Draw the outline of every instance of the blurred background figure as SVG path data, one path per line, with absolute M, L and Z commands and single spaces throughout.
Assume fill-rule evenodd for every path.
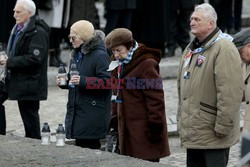
M 8 98 L 7 94 L 7 88 L 5 84 L 5 70 L 6 68 L 4 64 L 0 64 L 0 135 L 5 135 L 6 133 L 6 123 L 5 110 L 5 106 L 3 104 L 7 99 Z M 3 59 L 5 59 L 7 55 L 6 56 L 6 51 L 3 46 L 1 42 L 0 45 L 0 60 Z
M 1 54 L 6 51 L 6 48 L 12 27 L 15 25 L 15 20 L 13 17 L 13 9 L 15 5 L 16 1 L 2 0 L 0 2 L 0 12 L 1 10 L 0 19 L 0 52 Z M 7 99 L 7 92 L 5 84 L 2 80 L 4 80 L 4 79 L 1 74 L 0 78 L 1 82 L 0 80 L 0 135 L 5 135 L 6 133 L 6 122 L 5 111 L 5 107 L 3 104 Z M 5 65 L 0 65 L 0 73 L 3 74 L 5 73 Z
M 214 8 L 216 12 L 218 17 L 217 21 L 217 25 L 223 33 L 225 31 L 227 24 L 228 13 L 230 9 L 230 5 L 231 6 L 229 1 L 227 0 L 209 0 L 210 6 L 211 4 Z
M 64 41 L 66 41 L 66 47 L 69 42 L 67 37 L 69 33 L 69 27 L 75 22 L 79 20 L 84 19 L 89 21 L 97 28 L 99 28 L 99 18 L 97 14 L 97 9 L 95 5 L 95 1 L 91 0 L 53 0 L 53 8 L 48 10 L 44 9 L 40 9 L 39 12 L 39 16 L 43 19 L 44 19 L 46 23 L 50 25 L 51 29 L 50 44 L 50 54 L 49 65 L 52 66 L 59 67 L 60 63 L 61 64 L 67 65 L 62 60 L 60 56 L 61 56 L 61 51 L 65 45 L 59 45 Z M 44 0 L 39 0 L 42 1 Z
M 179 45 L 183 51 L 187 45 L 190 41 L 190 34 L 189 36 L 190 30 L 190 25 L 189 27 L 191 13 L 193 12 L 195 4 L 199 1 L 197 0 L 188 0 L 190 1 L 184 0 L 173 0 L 169 2 L 170 7 L 169 7 L 168 13 L 169 11 L 169 22 L 171 22 L 171 24 L 169 24 L 169 30 L 168 34 L 169 34 L 167 42 L 167 47 L 168 51 L 167 53 L 167 57 L 170 57 L 175 55 L 175 50 Z
M 242 7 L 242 0 L 228 0 L 229 6 L 230 4 L 227 18 L 227 33 L 232 34 L 234 34 L 240 31 L 241 29 L 241 23 Z
M 139 43 L 143 43 L 148 47 L 160 49 L 162 52 L 163 57 L 165 53 L 165 44 L 167 33 L 167 23 L 166 19 L 167 15 L 166 11 L 167 11 L 168 4 L 170 0 L 159 0 L 155 1 L 145 0 L 137 0 L 136 7 L 136 9 L 133 13 L 132 19 L 131 30 L 133 33 L 135 40 L 136 38 Z
M 136 9 L 136 0 L 105 0 L 105 4 L 104 2 L 106 12 L 105 16 L 107 21 L 105 29 L 105 33 L 107 34 L 111 31 L 116 28 L 126 28 L 130 29 L 132 18 L 133 11 Z
M 53 66 L 58 67 L 60 64 L 64 64 L 61 59 L 60 56 L 61 51 L 60 48 L 60 44 L 62 40 L 63 36 L 63 28 L 67 23 L 68 19 L 67 17 L 62 14 L 68 15 L 69 11 L 69 8 L 63 8 L 67 6 L 67 4 L 63 4 L 66 2 L 67 3 L 71 1 L 66 1 L 62 0 L 58 1 L 59 0 L 53 0 L 52 3 L 52 7 L 47 9 L 42 7 L 38 10 L 39 17 L 45 21 L 51 28 L 50 41 L 50 48 L 49 52 L 50 56 L 49 61 L 49 66 Z M 64 19 L 67 20 L 67 21 L 64 21 Z M 44 0 L 39 0 L 42 1 Z M 38 2 L 41 3 L 43 2 Z M 44 5 L 39 5 L 42 6 Z
M 10 33 L 12 28 L 15 24 L 15 19 L 13 17 L 13 9 L 15 5 L 16 1 L 12 0 L 11 1 L 7 0 L 1 0 L 0 3 L 0 12 L 1 10 L 0 19 L 0 43 L 2 43 L 4 48 L 6 48 L 6 44 L 7 44 Z

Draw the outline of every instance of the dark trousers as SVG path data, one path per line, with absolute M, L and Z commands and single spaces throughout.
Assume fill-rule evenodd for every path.
M 187 149 L 187 167 L 226 167 L 228 162 L 230 148 L 225 148 L 227 149 Z
M 25 130 L 25 137 L 33 138 L 35 139 L 39 139 L 41 138 L 40 131 L 40 122 L 39 115 L 38 111 L 39 111 L 40 102 L 37 100 L 19 100 L 18 103 L 19 109 L 24 126 Z
M 5 92 L 0 92 L 0 135 L 5 135 L 6 133 L 6 123 L 5 110 L 5 106 L 2 104 L 7 100 L 8 96 L 7 98 L 7 93 Z
M 189 36 L 190 28 L 190 18 L 191 14 L 193 11 L 193 6 L 192 8 L 184 9 L 170 9 L 169 12 L 171 24 L 169 24 L 169 31 L 167 44 L 167 48 L 170 49 L 171 47 L 176 48 L 178 44 L 183 50 L 187 46 L 190 41 L 190 34 Z
M 209 2 L 214 8 L 217 14 L 218 18 L 217 22 L 217 26 L 224 32 L 226 27 L 227 21 L 228 13 L 230 6 L 230 2 L 229 4 L 228 0 L 209 0 Z
M 242 7 L 242 0 L 234 0 L 234 3 L 233 0 L 229 0 L 228 2 L 230 6 L 229 6 L 227 25 L 227 29 L 230 30 L 232 28 L 234 28 L 237 32 L 240 31 L 241 27 L 241 23 Z M 231 5 L 235 4 L 234 5 L 234 6 Z
M 96 149 L 100 149 L 101 147 L 100 140 L 98 139 L 76 139 L 75 142 L 76 146 L 79 146 L 85 148 Z
M 113 30 L 113 29 L 118 28 L 125 28 L 130 29 L 132 17 L 133 10 L 131 9 L 127 9 L 123 10 L 107 10 L 107 16 L 106 14 L 107 21 L 105 30 L 105 34 L 107 34 Z

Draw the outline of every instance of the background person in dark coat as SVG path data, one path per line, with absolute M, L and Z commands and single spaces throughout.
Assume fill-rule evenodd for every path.
M 109 62 L 109 56 L 104 45 L 103 40 L 105 36 L 103 32 L 94 29 L 93 25 L 88 21 L 82 20 L 73 24 L 71 27 L 69 38 L 74 49 L 71 54 L 71 65 L 74 60 L 77 64 L 77 70 L 79 71 L 79 75 L 69 76 L 68 84 L 75 84 L 73 89 L 70 85 L 60 87 L 69 89 L 67 108 L 67 112 L 65 120 L 66 133 L 66 137 L 70 139 L 76 139 L 76 145 L 93 149 L 98 149 L 101 147 L 99 139 L 105 138 L 109 127 L 108 128 L 111 106 L 111 93 L 110 89 L 105 90 L 101 89 L 88 89 L 88 84 L 94 79 L 100 79 L 105 82 L 110 76 L 110 72 L 107 72 Z M 59 84 L 59 79 L 57 79 L 57 84 Z
M 95 6 L 95 0 L 57 0 L 59 1 L 53 0 L 53 9 L 49 10 L 40 9 L 39 12 L 39 16 L 51 27 L 50 44 L 50 52 L 49 65 L 57 67 L 61 64 L 67 64 L 62 61 L 61 56 L 62 47 L 60 45 L 64 39 L 67 43 L 63 43 L 65 44 L 69 43 L 67 37 L 69 33 L 70 26 L 77 21 L 83 19 L 88 20 L 92 23 L 94 24 L 95 28 L 99 28 L 99 19 L 97 14 L 97 10 Z M 40 0 L 41 3 L 45 0 Z
M 147 0 L 137 0 L 136 9 L 133 13 L 131 28 L 131 30 L 133 33 L 135 40 L 136 38 L 139 43 L 143 43 L 148 47 L 160 49 L 162 51 L 162 55 L 164 56 L 165 50 L 165 46 L 167 27 L 167 13 L 166 13 L 169 1 L 170 0 L 159 0 L 155 1 Z
M 181 47 L 182 51 L 183 51 L 190 41 L 190 34 L 189 36 L 190 30 L 190 25 L 189 27 L 191 13 L 192 13 L 197 0 L 188 0 L 190 1 L 184 0 L 172 0 L 170 1 L 169 2 L 169 10 L 167 11 L 169 14 L 169 20 L 170 24 L 168 24 L 169 26 L 169 30 L 168 34 L 169 34 L 167 42 L 167 50 L 168 48 L 167 56 L 170 57 L 175 55 L 175 49 L 179 46 Z
M 218 16 L 217 25 L 223 33 L 225 31 L 227 24 L 228 17 L 228 13 L 230 10 L 230 1 L 226 0 L 209 0 L 209 2 L 214 8 Z
M 39 19 L 35 16 L 36 6 L 32 0 L 17 0 L 14 10 L 14 17 L 16 20 L 16 25 L 13 27 L 11 35 L 9 39 L 7 50 L 8 59 L 0 62 L 2 64 L 6 64 L 7 70 L 6 84 L 8 88 L 8 96 L 10 100 L 18 100 L 18 105 L 25 129 L 25 136 L 27 137 L 40 139 L 40 123 L 38 109 L 39 111 L 39 100 L 47 100 L 47 61 L 49 37 L 50 30 L 47 24 Z
M 136 0 L 105 0 L 105 4 L 106 14 L 106 19 L 107 21 L 105 29 L 105 34 L 107 34 L 111 31 L 116 28 L 126 28 L 130 29 L 132 18 L 133 10 L 136 9 Z
M 1 135 L 5 135 L 6 133 L 6 123 L 5 110 L 5 106 L 3 104 L 6 100 L 8 98 L 7 93 L 7 91 L 5 83 L 5 65 L 4 65 L 0 63 L 0 133 Z M 0 59 L 1 59 L 7 56 L 2 44 L 0 42 Z
M 243 1 L 241 0 L 230 0 L 226 3 L 230 3 L 229 8 L 227 16 L 227 27 L 226 25 L 227 33 L 230 34 L 234 34 L 240 31 L 241 30 L 241 26 L 242 18 L 241 19 L 242 11 L 242 7 Z

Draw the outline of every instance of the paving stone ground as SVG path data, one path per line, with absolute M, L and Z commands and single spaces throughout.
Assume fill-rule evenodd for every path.
M 55 134 L 55 131 L 59 123 L 64 123 L 64 119 L 66 111 L 67 94 L 67 90 L 62 90 L 59 88 L 54 86 L 50 86 L 49 89 L 48 101 L 41 101 L 40 112 L 40 116 L 41 124 L 44 122 L 48 122 L 51 128 L 52 133 Z M 169 80 L 164 80 L 164 90 L 165 94 L 166 110 L 168 117 L 168 126 L 169 130 L 176 129 L 176 112 L 177 104 L 176 83 L 176 79 L 171 79 Z M 6 109 L 7 129 L 7 134 L 10 135 L 24 136 L 24 130 L 20 115 L 18 110 L 16 101 L 6 101 L 5 104 Z M 171 166 L 176 167 L 185 166 L 185 149 L 180 147 L 180 142 L 178 136 L 170 135 L 169 138 L 171 154 L 169 157 L 163 158 L 161 159 L 160 163 L 167 164 L 171 164 Z M 230 155 L 229 163 L 228 167 L 234 167 L 238 166 L 238 162 L 240 154 L 240 143 L 231 148 Z M 55 137 L 52 137 L 52 141 L 55 141 Z

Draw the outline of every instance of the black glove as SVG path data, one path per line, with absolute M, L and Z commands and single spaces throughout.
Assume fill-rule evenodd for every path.
M 153 142 L 155 142 L 160 141 L 163 137 L 162 133 L 163 131 L 163 123 L 157 123 L 149 122 L 148 124 L 147 133 L 146 131 L 148 139 Z

